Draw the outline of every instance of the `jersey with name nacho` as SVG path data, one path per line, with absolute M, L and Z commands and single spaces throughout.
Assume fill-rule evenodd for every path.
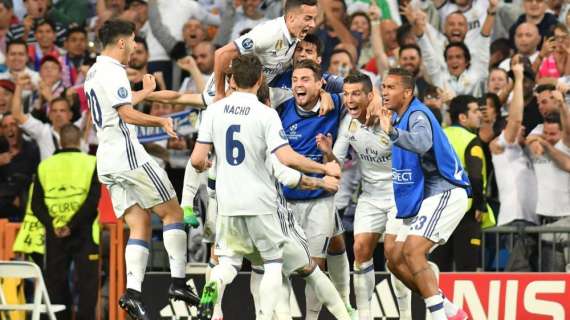
M 281 122 L 276 111 L 259 102 L 256 96 L 248 93 L 234 92 L 229 96 L 209 106 L 203 115 L 199 130 L 198 142 L 212 144 L 216 153 L 216 191 L 218 203 L 218 214 L 224 216 L 247 216 L 269 214 L 275 214 L 277 210 L 277 192 L 273 175 L 267 165 L 268 150 L 272 152 L 288 144 Z
M 274 78 L 288 69 L 292 64 L 292 59 L 298 39 L 292 37 L 285 23 L 284 17 L 280 17 L 261 24 L 252 29 L 251 31 L 235 40 L 233 40 L 241 55 L 251 53 L 256 55 L 260 60 L 263 66 L 263 72 L 266 78 L 267 83 L 271 83 Z
M 114 59 L 107 56 L 99 56 L 94 64 L 87 73 L 84 89 L 99 143 L 97 154 L 97 171 L 99 175 L 128 171 L 136 169 L 150 160 L 148 155 L 138 140 L 135 126 L 125 123 L 120 117 L 117 111 L 119 107 L 132 104 L 132 95 L 130 86 L 124 66 Z
M 392 144 L 387 134 L 380 127 L 368 127 L 347 115 L 342 120 L 337 140 L 333 148 L 333 154 L 343 163 L 350 145 L 357 154 L 357 159 L 362 177 L 362 187 L 363 193 L 376 198 L 388 199 L 393 198 L 392 175 L 391 148 Z

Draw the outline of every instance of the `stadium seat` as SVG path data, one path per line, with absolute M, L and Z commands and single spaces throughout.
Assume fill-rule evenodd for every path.
M 37 265 L 31 262 L 17 261 L 0 261 L 0 278 L 22 278 L 33 279 L 35 283 L 34 296 L 34 301 L 30 304 L 7 304 L 2 290 L 0 290 L 0 313 L 4 311 L 32 311 L 32 320 L 40 320 L 40 313 L 48 313 L 50 320 L 56 320 L 55 313 L 65 310 L 65 305 L 53 305 L 51 304 L 41 271 Z

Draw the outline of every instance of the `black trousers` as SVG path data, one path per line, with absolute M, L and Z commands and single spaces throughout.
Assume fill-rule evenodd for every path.
M 82 320 L 94 320 L 96 311 L 98 281 L 99 247 L 93 242 L 90 228 L 64 238 L 57 238 L 47 230 L 46 233 L 46 263 L 45 274 L 46 284 L 52 304 L 62 304 L 66 305 L 66 311 L 58 313 L 58 319 L 71 320 L 74 300 L 71 293 L 70 286 L 70 271 L 71 263 L 74 262 L 76 272 L 74 277 L 74 291 L 79 293 L 78 307 L 75 319 Z
M 445 244 L 436 248 L 429 256 L 429 260 L 437 264 L 441 272 L 462 271 L 474 271 L 481 266 L 481 227 L 479 222 L 475 220 L 474 212 L 467 212 L 451 236 Z M 455 271 L 453 268 L 455 261 Z

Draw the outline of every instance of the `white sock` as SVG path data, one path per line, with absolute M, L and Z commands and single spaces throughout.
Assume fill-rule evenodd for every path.
M 399 313 L 401 318 L 406 317 L 411 319 L 411 290 L 406 286 L 392 273 L 390 273 L 391 280 L 392 286 L 394 289 L 397 300 Z
M 350 306 L 350 269 L 346 250 L 339 254 L 327 254 L 327 266 L 330 278 L 335 287 L 339 293 L 342 299 L 346 306 Z
M 259 320 L 269 320 L 272 318 L 279 295 L 275 293 L 280 291 L 282 280 L 282 263 L 277 263 L 273 262 L 264 264 L 264 273 L 259 288 L 260 301 L 259 302 L 260 307 L 256 319 Z
M 371 301 L 374 291 L 375 280 L 373 259 L 371 259 L 361 264 L 354 263 L 354 274 L 353 279 L 356 301 L 356 305 L 359 317 L 360 320 L 372 320 L 370 312 L 371 306 Z
M 431 317 L 432 320 L 447 320 L 447 317 L 445 313 L 443 303 L 444 305 L 441 295 L 437 294 L 435 295 L 425 299 L 425 302 L 426 306 L 430 313 Z
M 211 272 L 214 267 L 218 264 L 218 262 L 212 259 L 210 259 L 207 265 L 205 273 L 205 281 L 206 283 L 210 281 Z
M 237 275 L 237 269 L 231 264 L 221 262 L 224 260 L 219 260 L 221 261 L 217 265 L 213 267 L 210 273 L 210 278 L 208 282 L 213 281 L 217 282 L 218 286 L 218 297 L 214 307 L 212 319 L 222 319 L 223 315 L 221 305 L 222 300 L 226 285 L 230 284 L 234 280 Z
M 351 320 L 343 301 L 329 278 L 317 267 L 312 273 L 304 278 L 307 284 L 305 291 L 310 287 L 314 293 L 316 299 L 326 306 L 329 311 L 336 319 L 343 320 Z M 306 317 L 306 319 L 318 319 L 318 312 L 316 317 L 312 318 Z
M 187 259 L 186 260 L 187 250 L 187 235 L 184 229 L 184 223 L 173 223 L 163 226 L 163 236 L 164 246 L 168 254 L 171 274 L 171 278 L 180 278 L 185 279 L 185 271 Z
M 250 280 L 250 292 L 253 298 L 255 310 L 255 314 L 258 314 L 259 310 L 259 288 L 264 272 L 263 267 L 259 266 L 252 266 L 252 270 Z
M 282 280 L 281 290 L 280 291 L 278 300 L 276 305 L 273 320 L 291 320 L 290 299 L 290 295 L 291 285 L 289 279 L 283 275 Z
M 322 307 L 322 304 L 317 297 L 314 286 L 306 285 L 305 287 L 306 309 L 306 315 L 305 320 L 317 320 L 319 316 L 320 311 Z M 327 276 L 327 279 L 331 285 L 334 289 L 334 291 L 338 293 L 330 281 Z M 322 273 L 318 267 L 314 270 L 318 270 Z
M 444 302 L 444 308 L 446 316 L 449 317 L 455 316 L 459 311 L 459 307 L 458 307 L 449 300 L 447 298 L 444 294 L 441 289 L 439 289 L 439 293 L 441 296 Z
M 125 260 L 127 276 L 126 277 L 126 288 L 135 290 L 141 292 L 142 285 L 148 260 L 149 252 L 149 243 L 146 241 L 138 239 L 129 239 L 125 249 Z

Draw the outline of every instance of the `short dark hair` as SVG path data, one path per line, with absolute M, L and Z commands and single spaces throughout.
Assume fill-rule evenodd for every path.
M 70 28 L 69 28 L 66 33 L 66 41 L 72 34 L 77 33 L 81 33 L 87 37 L 87 33 L 86 29 L 80 26 L 75 26 Z
M 419 98 L 422 102 L 427 98 L 425 97 L 430 96 L 433 98 L 439 98 L 440 96 L 440 89 L 436 86 L 429 84 L 425 88 L 422 93 L 421 91 L 420 94 Z
M 8 10 L 9 10 L 13 9 L 13 5 L 12 0 L 1 0 L 0 3 L 0 4 L 4 5 L 4 7 Z
M 447 61 L 448 51 L 451 48 L 460 48 L 463 52 L 468 66 L 470 64 L 471 58 L 470 52 L 468 48 L 465 44 L 464 42 L 450 42 L 446 47 L 444 53 L 444 57 Z
M 497 94 L 488 92 L 485 95 L 481 100 L 479 104 L 482 105 L 486 105 L 487 101 L 487 99 L 491 99 L 493 108 L 498 117 L 501 115 L 501 104 L 500 99 Z
M 562 126 L 561 121 L 561 117 L 559 112 L 555 111 L 556 112 L 551 112 L 545 115 L 544 118 L 544 123 L 554 124 L 558 124 L 560 128 Z
M 405 45 L 405 40 L 412 31 L 412 27 L 409 23 L 405 23 L 400 26 L 396 31 L 396 40 L 398 44 L 400 47 L 404 45 Z M 415 39 L 415 34 L 413 36 Z
M 475 103 L 479 106 L 478 100 L 474 97 L 470 95 L 458 95 L 452 99 L 449 105 L 449 112 L 452 125 L 453 124 L 459 124 L 459 115 L 463 114 L 467 115 L 469 109 L 468 104 Z
M 68 148 L 74 146 L 79 146 L 81 138 L 81 131 L 78 127 L 73 124 L 70 123 L 63 126 L 60 130 L 60 141 L 62 148 Z
M 26 41 L 25 41 L 21 38 L 16 38 L 18 39 L 14 39 L 8 42 L 6 46 L 6 53 L 8 53 L 9 52 L 11 47 L 17 45 L 21 45 L 25 47 L 27 51 L 27 45 Z
M 552 91 L 556 90 L 556 89 L 555 85 L 550 83 L 545 83 L 547 84 L 542 84 L 537 86 L 534 91 L 538 94 L 543 92 L 546 91 Z
M 508 39 L 504 38 L 501 38 L 497 39 L 491 43 L 490 50 L 491 54 L 495 53 L 496 52 L 500 52 L 502 56 L 507 57 L 511 56 L 511 50 L 512 50 L 510 45 Z
M 49 104 L 50 110 L 53 106 L 53 105 L 59 102 L 65 102 L 67 106 L 69 111 L 71 112 L 71 105 L 69 101 L 65 97 L 61 96 L 59 96 L 50 101 Z
M 117 19 L 112 19 L 106 21 L 100 29 L 98 33 L 98 37 L 101 42 L 103 47 L 113 44 L 117 41 L 119 37 L 126 37 L 130 36 L 134 33 L 135 29 L 135 25 L 131 22 L 123 20 Z
M 343 53 L 347 54 L 352 63 L 353 60 L 354 62 L 354 57 L 352 55 L 347 49 L 342 48 L 338 48 L 336 49 L 335 49 L 331 52 L 330 57 L 331 57 L 336 54 Z
M 352 13 L 349 18 L 349 27 L 355 17 L 364 17 L 367 22 L 369 31 L 371 31 L 370 29 L 372 28 L 371 21 L 371 20 L 367 13 L 366 13 L 362 11 L 357 11 L 353 13 Z
M 135 36 L 134 41 L 137 43 L 142 44 L 145 49 L 145 51 L 149 51 L 148 45 L 145 39 L 145 38 L 139 36 Z
M 285 4 L 284 12 L 287 13 L 303 5 L 313 6 L 317 6 L 317 0 L 287 0 Z
M 261 85 L 258 90 L 257 93 L 257 97 L 258 101 L 264 104 L 269 105 L 270 103 L 270 91 L 269 87 L 266 82 L 267 81 L 262 81 Z
M 402 52 L 405 50 L 415 50 L 418 54 L 421 59 L 422 57 L 422 53 L 420 47 L 416 44 L 405 44 L 399 47 L 399 56 L 401 56 Z
M 294 69 L 294 70 L 299 69 L 308 69 L 312 71 L 316 80 L 320 80 L 322 77 L 322 73 L 320 65 L 313 61 L 309 59 L 304 59 L 295 64 Z
M 238 88 L 246 89 L 251 88 L 257 83 L 262 75 L 262 65 L 259 59 L 255 55 L 251 54 L 244 54 L 246 55 L 241 55 L 236 58 L 232 60 L 231 68 L 231 72 L 234 80 Z
M 321 57 L 322 55 L 323 47 L 322 43 L 320 39 L 317 35 L 310 33 L 311 34 L 307 34 L 302 41 L 304 42 L 308 42 L 315 45 L 316 46 L 317 56 L 317 57 Z
M 54 33 L 55 31 L 56 33 L 56 26 L 55 24 L 52 20 L 43 18 L 42 19 L 38 19 L 35 23 L 34 28 L 34 32 L 41 26 L 45 25 L 49 25 Z
M 389 76 L 391 75 L 400 77 L 401 82 L 405 89 L 410 89 L 414 90 L 415 86 L 415 80 L 413 74 L 409 71 L 403 68 L 390 68 L 387 75 Z
M 369 76 L 363 73 L 356 71 L 354 72 L 349 73 L 349 75 L 345 78 L 344 79 L 344 84 L 355 84 L 359 83 L 363 85 L 362 86 L 365 92 L 368 93 L 372 92 L 373 88 L 373 86 L 371 80 Z

